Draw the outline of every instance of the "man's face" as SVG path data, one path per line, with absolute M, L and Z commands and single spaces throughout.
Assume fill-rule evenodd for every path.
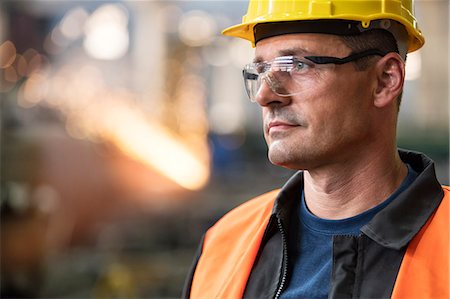
M 274 164 L 293 169 L 311 169 L 331 164 L 344 163 L 364 149 L 371 141 L 376 129 L 371 118 L 373 106 L 372 97 L 376 84 L 376 77 L 370 68 L 366 71 L 356 71 L 352 62 L 341 65 L 330 65 L 309 70 L 300 84 L 298 93 L 290 96 L 281 96 L 276 94 L 264 83 L 256 99 L 257 103 L 261 106 L 264 123 L 264 134 L 269 150 L 269 160 Z M 255 61 L 270 61 L 279 56 L 291 55 L 300 57 L 305 56 L 330 56 L 342 58 L 348 56 L 351 51 L 337 36 L 321 34 L 288 34 L 269 38 L 259 41 L 256 46 Z

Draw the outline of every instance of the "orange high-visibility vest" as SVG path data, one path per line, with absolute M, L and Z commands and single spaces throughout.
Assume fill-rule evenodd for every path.
M 392 298 L 402 298 L 406 299 L 423 298 L 450 298 L 449 283 L 450 283 L 449 268 L 449 239 L 450 235 L 449 226 L 450 205 L 449 204 L 450 188 L 444 187 L 444 197 L 439 207 L 416 236 L 412 240 L 409 244 L 401 265 L 393 290 Z
M 264 232 L 268 223 L 276 196 L 280 190 L 275 190 L 246 203 L 226 215 L 215 224 L 207 233 L 205 237 L 202 254 L 198 262 L 193 278 L 190 297 L 195 299 L 202 298 L 208 299 L 219 298 L 229 299 L 242 298 L 247 282 L 260 247 Z M 449 187 L 443 187 L 444 197 L 440 205 L 424 226 L 409 244 L 399 270 L 392 294 L 392 298 L 402 298 L 406 299 L 421 298 L 449 298 L 450 294 L 449 289 L 449 218 L 450 210 L 449 201 L 450 191 Z

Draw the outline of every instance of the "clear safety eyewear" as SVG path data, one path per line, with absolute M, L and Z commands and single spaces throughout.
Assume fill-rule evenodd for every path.
M 371 49 L 359 53 L 353 54 L 343 58 L 324 56 L 306 56 L 302 57 L 290 56 L 281 56 L 276 58 L 271 61 L 251 63 L 246 65 L 243 70 L 243 74 L 246 91 L 251 101 L 256 102 L 258 95 L 261 90 L 264 82 L 277 95 L 286 97 L 294 95 L 302 92 L 302 87 L 308 78 L 313 72 L 325 67 L 330 64 L 337 65 L 348 63 L 369 56 L 375 55 L 382 56 L 387 54 L 377 49 Z

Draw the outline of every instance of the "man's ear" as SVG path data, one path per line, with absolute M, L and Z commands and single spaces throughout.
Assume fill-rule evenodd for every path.
M 374 105 L 379 108 L 385 107 L 394 101 L 396 101 L 397 97 L 401 94 L 403 87 L 405 75 L 405 64 L 402 58 L 396 53 L 390 53 L 386 55 L 376 63 L 376 67 L 377 85 L 374 91 Z

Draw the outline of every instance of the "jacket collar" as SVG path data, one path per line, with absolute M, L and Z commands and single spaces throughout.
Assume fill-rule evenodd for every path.
M 425 224 L 429 218 L 439 205 L 443 197 L 443 190 L 435 175 L 435 170 L 433 161 L 423 154 L 410 151 L 399 150 L 400 156 L 403 162 L 408 163 L 419 175 L 409 187 L 398 196 L 395 200 L 382 210 L 366 225 L 360 230 L 366 235 L 373 240 L 383 246 L 394 249 L 400 249 L 409 243 L 412 238 L 416 235 Z M 281 219 L 283 222 L 288 223 L 292 211 L 296 211 L 296 208 L 300 201 L 300 195 L 304 187 L 303 172 L 299 171 L 293 175 L 283 187 L 278 195 L 273 208 L 272 214 Z
M 409 151 L 400 150 L 399 153 L 402 160 L 410 165 L 419 174 L 415 181 L 391 203 L 377 214 L 370 222 L 361 229 L 362 232 L 381 245 L 394 249 L 400 249 L 408 244 L 411 240 L 421 229 L 439 205 L 444 195 L 442 188 L 436 177 L 434 164 L 432 160 L 422 154 Z
M 303 171 L 298 171 L 287 181 L 280 191 L 275 201 L 273 209 L 272 214 L 281 219 L 285 223 L 289 222 L 291 213 L 296 210 L 300 202 L 301 196 L 300 196 L 304 186 L 303 175 Z

